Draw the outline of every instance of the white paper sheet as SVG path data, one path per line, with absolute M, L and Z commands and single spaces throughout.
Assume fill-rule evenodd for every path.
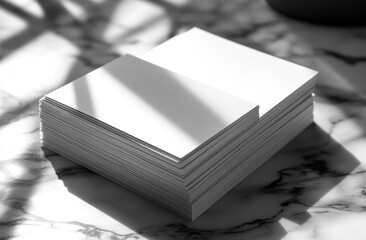
M 257 106 L 252 103 L 219 90 L 156 66 L 150 63 L 132 56 L 128 55 L 116 60 L 57 90 L 46 96 L 102 121 L 130 135 L 173 155 L 181 158 L 199 146 L 207 140 L 246 114 L 257 114 L 254 120 L 258 119 L 258 112 L 253 111 Z

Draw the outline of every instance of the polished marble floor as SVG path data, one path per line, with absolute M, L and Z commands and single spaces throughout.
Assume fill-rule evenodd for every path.
M 291 239 L 366 239 L 366 73 L 366 27 L 342 28 L 312 25 L 283 17 L 269 8 L 264 0 L 124 0 L 0 0 L 0 239 L 231 239 L 263 239 L 268 240 Z M 199 27 L 239 43 L 312 68 L 320 72 L 316 89 L 315 122 L 258 170 L 232 190 L 193 223 L 185 221 L 177 216 L 96 174 L 46 149 L 41 150 L 38 116 L 38 99 L 45 94 L 125 53 L 139 55 L 167 39 L 194 26 Z

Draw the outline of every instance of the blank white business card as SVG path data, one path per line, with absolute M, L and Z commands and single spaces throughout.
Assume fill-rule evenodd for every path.
M 58 89 L 47 95 L 47 97 L 95 118 L 120 130 L 133 138 L 136 138 L 158 149 L 177 157 L 182 158 L 237 120 L 249 114 L 256 115 L 247 119 L 251 121 L 258 120 L 258 106 L 255 104 L 217 89 L 162 68 L 133 56 L 127 55 L 91 72 L 85 76 Z M 248 126 L 253 123 L 248 121 Z

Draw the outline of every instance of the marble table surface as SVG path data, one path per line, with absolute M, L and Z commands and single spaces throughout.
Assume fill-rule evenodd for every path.
M 264 0 L 140 0 L 10 0 L 2 0 L 0 4 L 0 239 L 248 239 L 278 240 L 283 239 L 366 239 L 366 27 L 342 28 L 311 25 L 286 18 L 269 8 Z M 140 54 L 169 38 L 192 27 L 197 26 L 240 43 L 320 71 L 316 89 L 315 122 L 254 173 L 234 188 L 194 222 L 188 222 L 162 208 L 110 181 L 40 146 L 39 136 L 38 99 L 48 92 L 88 72 L 125 53 Z

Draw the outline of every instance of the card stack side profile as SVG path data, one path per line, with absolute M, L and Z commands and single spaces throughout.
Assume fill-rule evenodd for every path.
M 40 112 L 41 138 L 43 146 L 110 179 L 191 221 L 198 217 L 213 204 L 283 147 L 313 122 L 313 91 L 317 72 L 230 41 L 197 28 L 193 28 L 168 40 L 139 57 L 125 55 L 44 96 L 40 101 Z

